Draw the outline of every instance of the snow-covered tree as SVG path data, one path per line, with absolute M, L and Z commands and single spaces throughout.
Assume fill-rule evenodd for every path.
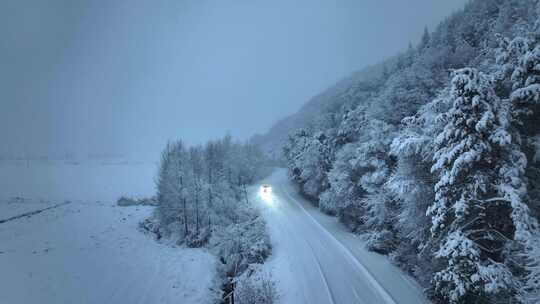
M 394 234 L 393 223 L 395 206 L 394 202 L 387 192 L 384 186 L 388 179 L 394 164 L 394 160 L 390 157 L 389 150 L 395 128 L 381 121 L 376 120 L 372 120 L 362 130 L 365 135 L 360 140 L 356 145 L 355 158 L 353 164 L 360 173 L 358 184 L 366 193 L 365 197 L 361 201 L 361 206 L 365 211 L 362 220 L 364 224 L 363 229 L 368 229 L 372 231 L 367 248 L 380 252 L 387 253 L 394 249 Z
M 448 101 L 444 98 L 438 98 L 421 108 L 415 116 L 405 118 L 402 122 L 402 127 L 397 137 L 393 140 L 390 152 L 397 160 L 396 166 L 391 176 L 385 186 L 392 194 L 398 207 L 395 224 L 395 228 L 399 242 L 396 249 L 395 258 L 396 262 L 414 275 L 423 286 L 429 286 L 433 272 L 433 265 L 431 253 L 430 230 L 431 223 L 430 219 L 426 214 L 427 209 L 432 203 L 434 199 L 434 193 L 435 179 L 430 170 L 435 149 L 434 138 L 443 128 L 446 123 L 446 119 L 443 114 L 449 109 Z
M 352 231 L 378 237 L 389 231 L 383 239 L 391 239 L 391 255 L 398 264 L 414 274 L 426 286 L 429 279 L 436 273 L 430 293 L 438 302 L 493 302 L 524 301 L 538 290 L 540 259 L 535 217 L 540 219 L 540 123 L 539 80 L 540 0 L 474 0 L 446 19 L 431 32 L 425 31 L 420 43 L 378 65 L 376 69 L 367 69 L 336 85 L 341 88 L 325 94 L 324 104 L 311 103 L 300 112 L 320 113 L 306 121 L 283 120 L 292 129 L 299 127 L 306 129 L 292 136 L 286 148 L 289 173 L 302 188 L 313 190 L 310 196 L 326 212 L 336 214 Z M 373 132 L 371 125 L 382 122 L 395 128 L 391 133 Z M 318 134 L 324 134 L 324 141 L 317 140 Z M 457 70 L 453 75 L 447 72 Z
M 346 144 L 336 155 L 332 168 L 328 174 L 330 188 L 320 196 L 320 208 L 330 213 L 336 213 L 344 224 L 354 231 L 362 231 L 373 230 L 373 236 L 372 248 L 381 251 L 388 251 L 390 246 L 387 242 L 391 237 L 391 202 L 383 186 L 390 174 L 393 163 L 388 152 L 394 128 L 384 122 L 373 119 L 371 120 L 363 120 L 358 126 L 357 142 Z M 349 128 L 349 124 L 345 124 L 344 128 Z
M 369 112 L 372 116 L 378 119 L 397 126 L 403 118 L 414 114 L 422 104 L 424 104 L 435 96 L 436 78 L 429 67 L 418 64 L 402 70 L 394 74 L 387 80 L 383 89 L 372 102 Z
M 430 40 L 430 34 L 428 30 L 427 25 L 424 29 L 424 31 L 420 42 L 418 46 L 418 49 L 421 51 L 428 47 Z
M 332 151 L 327 136 L 322 132 L 318 132 L 313 135 L 309 134 L 306 130 L 300 130 L 290 136 L 288 144 L 284 148 L 284 154 L 286 158 L 291 178 L 299 184 L 303 193 L 312 199 L 317 200 L 319 195 L 328 187 L 327 174 L 330 168 L 332 160 Z
M 540 216 L 540 163 L 537 157 L 538 145 L 538 138 L 540 138 L 540 127 L 537 123 L 540 119 L 540 25 L 538 18 L 540 14 L 540 1 L 537 5 L 537 20 L 525 36 L 520 36 L 510 39 L 499 36 L 499 45 L 496 70 L 501 89 L 510 98 L 513 108 L 512 124 L 520 131 L 521 147 L 527 157 L 526 175 L 528 179 L 528 191 L 527 202 L 536 218 L 535 227 Z M 540 233 L 536 227 L 531 237 L 525 240 L 525 258 L 527 274 L 525 284 L 523 298 L 533 302 L 540 301 L 539 283 L 540 279 L 540 252 L 537 248 L 539 245 Z
M 435 256 L 444 262 L 444 267 L 436 273 L 434 279 L 436 291 L 444 298 L 451 302 L 474 301 L 490 295 L 501 294 L 511 297 L 516 291 L 515 281 L 512 272 L 506 264 L 506 256 L 508 248 L 513 245 L 514 240 L 519 241 L 528 238 L 531 224 L 527 206 L 523 201 L 526 191 L 526 187 L 524 175 L 526 159 L 510 129 L 509 104 L 504 102 L 496 95 L 490 77 L 472 68 L 466 68 L 454 72 L 451 89 L 448 98 L 453 105 L 446 114 L 448 121 L 444 129 L 435 139 L 436 149 L 432 169 L 438 176 L 438 181 L 435 186 L 435 200 L 428 210 L 428 214 L 432 219 L 431 229 L 435 241 L 439 247 Z
M 244 143 L 233 142 L 231 137 L 227 136 L 222 139 L 209 142 L 204 146 L 187 147 L 180 141 L 169 143 L 163 152 L 157 179 L 158 199 L 159 205 L 157 212 L 163 232 L 167 235 L 173 235 L 182 242 L 186 241 L 189 246 L 203 246 L 208 240 L 215 227 L 224 227 L 233 223 L 241 222 L 250 217 L 246 186 L 268 173 L 265 156 L 257 147 L 249 143 Z
M 168 143 L 166 148 L 163 152 L 161 162 L 157 183 L 158 195 L 158 200 L 160 204 L 159 213 L 161 221 L 164 225 L 168 225 L 173 222 L 180 220 L 186 225 L 185 217 L 186 216 L 185 196 L 187 173 L 187 163 L 185 146 L 181 140 L 173 143 Z M 185 230 L 187 230 L 187 226 L 184 226 Z

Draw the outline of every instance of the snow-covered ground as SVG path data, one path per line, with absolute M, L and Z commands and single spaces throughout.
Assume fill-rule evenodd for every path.
M 154 194 L 153 179 L 156 165 L 144 165 L 56 164 L 45 163 L 33 166 L 3 165 L 0 175 L 0 220 L 31 211 L 46 208 L 69 200 L 73 202 L 27 217 L 23 217 L 0 224 L 0 303 L 198 303 L 209 303 L 216 292 L 211 290 L 215 273 L 215 258 L 203 249 L 181 249 L 159 243 L 137 230 L 137 223 L 150 215 L 153 207 L 117 207 L 113 201 L 121 195 L 148 196 Z M 264 182 L 273 186 L 271 199 L 259 199 L 268 225 L 274 247 L 272 256 L 265 266 L 277 282 L 282 303 L 420 303 L 425 301 L 419 287 L 383 256 L 365 250 L 360 239 L 345 231 L 335 218 L 324 215 L 296 194 L 294 188 L 287 180 L 285 170 L 278 170 Z
M 30 212 L 37 210 L 41 210 L 50 207 L 54 206 L 56 202 L 47 200 L 38 200 L 19 197 L 13 197 L 5 199 L 0 199 L 0 221 L 8 219 L 12 217 Z
M 282 303 L 363 303 L 367 304 L 386 303 L 423 303 L 427 302 L 422 294 L 420 287 L 388 261 L 386 257 L 366 250 L 361 240 L 345 230 L 334 217 L 327 216 L 321 213 L 309 203 L 297 195 L 293 187 L 287 180 L 285 170 L 278 170 L 264 182 L 271 185 L 273 189 L 272 198 L 260 198 L 259 203 L 265 205 L 264 214 L 267 220 L 274 249 L 273 254 L 266 266 L 278 282 Z
M 137 229 L 138 222 L 150 215 L 153 207 L 117 207 L 114 201 L 121 194 L 149 195 L 153 193 L 153 171 L 137 168 L 83 165 L 69 167 L 65 165 L 58 166 L 45 165 L 36 169 L 19 172 L 1 173 L 2 195 L 7 198 L 0 201 L 0 220 L 25 212 L 44 208 L 68 200 L 73 202 L 29 217 L 25 217 L 0 224 L 0 303 L 20 304 L 35 303 L 178 303 L 192 304 L 209 303 L 212 293 L 215 264 L 215 258 L 203 249 L 182 249 L 160 244 Z M 9 199 L 14 196 L 20 196 L 26 199 Z M 6 179 L 11 175 L 16 175 L 12 180 Z M 25 176 L 29 178 L 27 182 L 23 180 Z

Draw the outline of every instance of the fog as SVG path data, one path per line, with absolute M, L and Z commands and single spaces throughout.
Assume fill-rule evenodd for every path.
M 0 81 L 0 154 L 5 155 L 62 155 L 69 153 L 84 157 L 90 154 L 119 154 L 141 159 L 155 159 L 168 139 L 181 138 L 193 145 L 228 133 L 240 139 L 246 139 L 255 133 L 265 132 L 276 120 L 294 112 L 308 99 L 353 71 L 388 57 L 418 41 L 425 27 L 432 28 L 446 16 L 463 6 L 466 1 L 413 0 L 409 1 L 371 0 L 313 1 L 261 1 L 245 0 L 223 1 L 76 1 L 70 0 L 30 1 L 2 1 L 0 12 L 0 58 L 1 62 Z

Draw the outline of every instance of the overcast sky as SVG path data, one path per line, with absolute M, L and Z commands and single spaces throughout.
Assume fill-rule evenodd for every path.
M 426 25 L 431 29 L 446 16 L 463 6 L 466 0 L 443 1 L 439 0 L 306 0 L 302 1 L 280 0 L 202 0 L 146 1 L 4 0 L 0 6 L 0 153 L 55 154 L 70 152 L 85 156 L 89 153 L 126 153 L 135 157 L 156 158 L 168 139 L 182 138 L 193 145 L 229 133 L 241 139 L 266 131 L 276 120 L 294 112 L 308 99 L 357 69 L 384 59 L 407 47 L 409 41 L 418 41 Z

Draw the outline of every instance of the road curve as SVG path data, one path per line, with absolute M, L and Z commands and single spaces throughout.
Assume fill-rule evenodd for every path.
M 359 239 L 346 231 L 334 218 L 322 214 L 303 199 L 296 194 L 293 187 L 287 179 L 285 171 L 280 169 L 263 182 L 272 186 L 272 195 L 268 197 L 258 197 L 259 203 L 265 206 L 263 213 L 267 221 L 274 249 L 273 258 L 269 261 L 269 266 L 282 294 L 282 303 L 332 304 L 347 303 L 377 304 L 426 303 L 420 288 L 383 256 L 367 251 Z

